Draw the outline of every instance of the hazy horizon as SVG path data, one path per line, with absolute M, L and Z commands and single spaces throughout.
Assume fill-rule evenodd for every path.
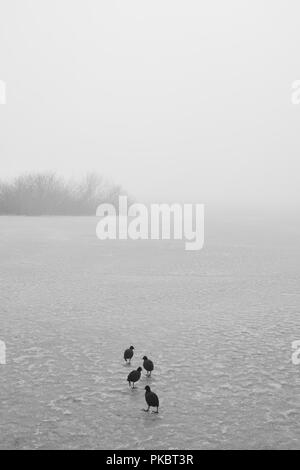
M 138 200 L 172 202 L 195 201 L 219 207 L 230 206 L 277 209 L 287 207 L 298 208 L 300 202 L 299 130 L 300 108 L 291 104 L 291 84 L 300 74 L 297 46 L 300 38 L 298 20 L 300 6 L 295 2 L 272 1 L 263 2 L 213 1 L 208 4 L 165 0 L 151 2 L 139 1 L 81 2 L 65 0 L 42 4 L 36 0 L 11 1 L 0 8 L 0 78 L 7 84 L 7 104 L 0 107 L 0 178 L 10 178 L 22 172 L 53 171 L 68 177 L 77 177 L 87 171 L 95 171 L 121 185 Z

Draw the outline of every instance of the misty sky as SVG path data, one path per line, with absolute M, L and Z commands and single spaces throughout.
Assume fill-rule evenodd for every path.
M 72 177 L 93 169 L 121 184 L 141 201 L 189 201 L 262 205 L 299 205 L 300 169 L 300 106 L 291 105 L 291 83 L 300 77 L 300 5 L 298 0 L 212 0 L 208 2 L 189 0 L 48 0 L 0 0 L 0 78 L 7 83 L 7 105 L 0 105 L 0 177 L 10 177 L 23 171 L 54 170 Z

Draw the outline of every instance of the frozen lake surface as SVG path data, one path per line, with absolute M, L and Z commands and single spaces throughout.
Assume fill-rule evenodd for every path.
M 272 233 L 260 227 L 254 230 L 250 220 L 238 231 L 208 228 L 205 248 L 199 252 L 186 252 L 180 242 L 99 242 L 95 236 L 96 220 L 92 218 L 1 218 L 0 222 L 0 338 L 7 344 L 7 364 L 0 367 L 0 448 L 5 449 L 77 449 L 81 448 L 130 449 L 300 448 L 300 367 L 291 363 L 291 342 L 300 338 L 300 262 L 299 233 L 290 229 L 286 234 Z M 155 370 L 150 380 L 144 374 L 135 391 L 129 389 L 126 378 L 129 371 L 141 365 L 144 354 L 154 360 Z M 161 407 L 159 415 L 142 413 L 146 383 L 160 396 Z M 124 365 L 122 351 L 132 343 L 136 348 L 131 367 Z

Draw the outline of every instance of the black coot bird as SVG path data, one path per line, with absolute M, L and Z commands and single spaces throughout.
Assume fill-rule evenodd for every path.
M 147 376 L 151 376 L 151 372 L 153 371 L 154 367 L 154 365 L 152 361 L 145 356 L 143 358 L 144 361 L 143 364 L 144 369 L 147 371 Z
M 129 386 L 130 388 L 132 382 L 132 385 L 133 383 L 132 388 L 135 388 L 134 385 L 139 379 L 140 381 L 142 369 L 143 368 L 139 367 L 137 368 L 139 369 L 131 371 L 127 378 L 127 381 L 129 382 Z
M 151 390 L 149 386 L 146 386 L 145 389 L 146 390 L 145 395 L 145 399 L 148 406 L 148 409 L 144 409 L 145 412 L 148 412 L 151 406 L 152 407 L 156 407 L 157 409 L 158 410 L 153 413 L 158 413 L 159 403 L 159 399 L 157 395 L 153 392 Z
M 134 352 L 134 347 L 132 346 L 129 347 L 131 348 L 126 349 L 124 353 L 124 359 L 126 362 L 127 364 L 127 360 L 129 360 L 129 364 L 133 356 Z

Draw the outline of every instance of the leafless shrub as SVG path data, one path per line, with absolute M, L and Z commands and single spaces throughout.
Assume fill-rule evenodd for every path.
M 94 173 L 89 173 L 79 181 L 67 181 L 53 173 L 36 173 L 22 175 L 16 178 L 11 182 L 0 181 L 0 214 L 13 215 L 95 215 L 98 205 L 104 202 L 108 202 L 117 206 L 119 194 L 126 194 L 121 187 L 111 183 L 107 183 L 102 177 Z

